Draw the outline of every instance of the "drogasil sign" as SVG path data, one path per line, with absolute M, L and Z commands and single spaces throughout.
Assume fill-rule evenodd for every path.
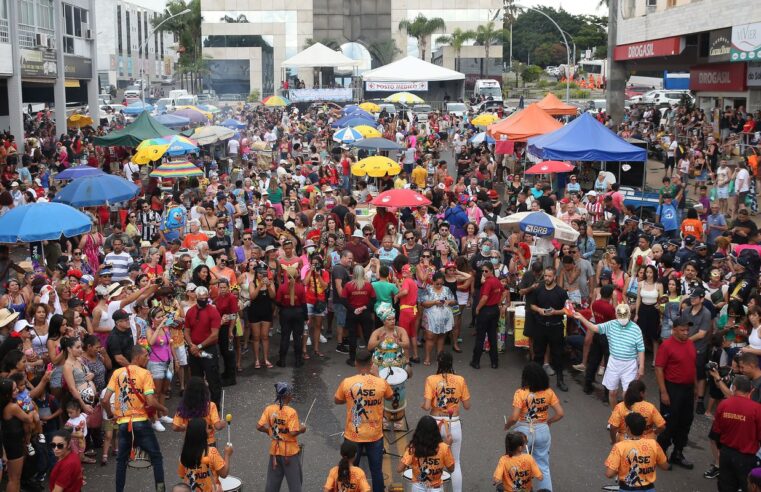
M 677 55 L 683 50 L 684 44 L 681 37 L 672 37 L 655 40 L 650 40 L 642 42 L 617 46 L 614 51 L 614 59 L 618 61 Z

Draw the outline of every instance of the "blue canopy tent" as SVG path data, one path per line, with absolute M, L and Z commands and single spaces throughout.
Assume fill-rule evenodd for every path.
M 168 114 L 161 114 L 155 118 L 158 122 L 165 126 L 169 128 L 173 128 L 185 126 L 190 124 L 190 119 L 175 115 L 166 113 Z

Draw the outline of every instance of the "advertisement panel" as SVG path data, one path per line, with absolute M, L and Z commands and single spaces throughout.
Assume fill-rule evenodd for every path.
M 712 64 L 692 67 L 690 71 L 690 90 L 697 91 L 722 91 L 741 92 L 746 89 L 746 64 L 720 63 L 722 64 Z
M 747 86 L 752 87 L 761 87 L 761 62 L 757 62 L 753 63 L 749 63 L 747 66 L 747 76 L 746 78 L 747 82 Z
M 365 91 L 393 92 L 408 91 L 406 92 L 421 91 L 428 91 L 428 81 L 410 82 L 376 82 L 366 81 Z
M 677 55 L 681 53 L 685 44 L 682 37 L 676 37 L 664 38 L 623 45 L 616 46 L 614 52 L 614 59 L 617 61 L 632 60 Z
M 709 32 L 709 55 L 708 57 L 711 62 L 722 62 L 730 60 L 731 44 L 731 28 L 726 28 Z
M 352 100 L 352 88 L 322 88 L 313 88 L 309 89 L 289 89 L 289 98 L 291 102 L 303 102 L 322 101 L 343 102 Z
M 91 79 L 92 75 L 92 61 L 90 58 L 86 58 L 64 55 L 65 77 L 69 79 Z
M 21 58 L 20 65 L 22 77 L 49 78 L 55 78 L 57 74 L 56 53 L 54 50 L 42 50 L 20 49 Z
M 732 27 L 730 57 L 730 61 L 735 62 L 741 62 L 757 60 L 761 60 L 761 23 L 753 23 Z

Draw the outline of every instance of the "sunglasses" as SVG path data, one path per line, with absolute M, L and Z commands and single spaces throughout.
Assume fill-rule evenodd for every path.
M 404 238 L 409 241 L 409 240 L 413 240 L 415 239 L 414 236 L 412 236 Z
M 371 233 L 364 233 L 364 236 L 372 236 L 373 233 L 369 232 Z
M 65 449 L 66 445 L 66 443 L 50 443 L 51 448 L 61 450 Z
M 128 218 L 136 218 L 136 215 L 129 215 Z
M 422 255 L 422 258 L 431 258 L 431 255 Z
M 273 219 L 265 219 L 265 222 L 272 222 L 275 220 Z
M 83 253 L 80 251 L 78 252 L 76 251 L 72 253 L 75 255 L 80 255 Z
M 483 273 L 488 273 L 491 271 L 487 269 L 484 269 L 480 271 Z
M 245 241 L 249 241 L 253 238 L 249 237 L 244 237 L 243 240 Z

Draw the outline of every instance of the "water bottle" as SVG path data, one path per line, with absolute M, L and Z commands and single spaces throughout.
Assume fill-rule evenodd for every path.
M 213 357 L 213 355 L 203 350 L 200 352 L 200 356 L 201 358 L 212 359 Z

